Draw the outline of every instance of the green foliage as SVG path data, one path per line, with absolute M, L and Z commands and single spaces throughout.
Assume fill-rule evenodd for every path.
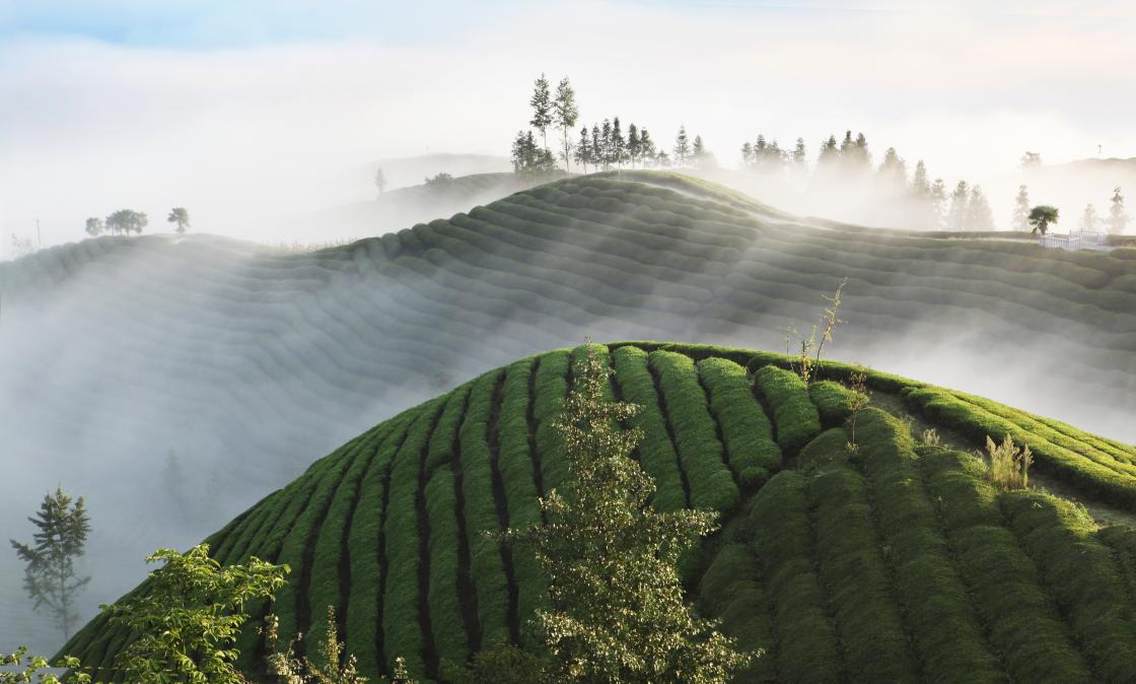
M 283 652 L 279 648 L 277 619 L 271 614 L 266 620 L 266 640 L 269 654 L 266 658 L 268 673 L 288 684 L 363 684 L 369 679 L 358 673 L 356 657 L 346 653 L 344 645 L 339 639 L 334 607 L 329 606 L 327 610 L 327 620 L 318 660 L 307 656 L 299 657 L 294 654 L 295 640 L 291 641 Z
M 74 604 L 78 594 L 90 581 L 91 577 L 79 577 L 74 562 L 84 554 L 87 537 L 90 531 L 90 523 L 83 497 L 74 500 L 59 487 L 55 492 L 46 494 L 36 515 L 29 519 L 37 529 L 30 544 L 9 540 L 20 560 L 25 562 L 24 588 L 37 609 L 46 608 L 63 633 L 65 639 L 70 638 L 72 626 L 78 617 Z
M 818 411 L 822 424 L 827 427 L 833 427 L 843 425 L 856 409 L 861 408 L 867 397 L 863 393 L 849 388 L 837 382 L 826 380 L 811 383 L 808 388 L 809 396 Z
M 796 471 L 782 471 L 762 487 L 752 501 L 745 525 L 755 554 L 761 562 L 765 587 L 772 599 L 773 615 L 777 639 L 770 651 L 776 658 L 776 669 L 780 678 L 786 681 L 809 682 L 836 682 L 841 680 L 843 670 L 837 636 L 812 559 L 812 533 L 809 519 L 806 478 Z
M 1033 207 L 1030 211 L 1027 220 L 1028 224 L 1033 228 L 1031 232 L 1036 233 L 1046 234 L 1050 224 L 1059 222 L 1059 210 L 1053 206 L 1045 205 L 1039 205 Z
M 769 598 L 760 583 L 757 561 L 745 543 L 731 542 L 720 549 L 700 580 L 698 597 L 700 606 L 710 614 L 720 620 L 722 631 L 736 639 L 739 650 L 755 654 L 750 663 L 737 673 L 735 681 L 755 682 L 776 681 L 773 659 L 764 652 L 773 644 L 773 626 L 769 613 Z
M 248 601 L 270 597 L 285 584 L 287 566 L 276 566 L 252 557 L 247 564 L 223 567 L 208 556 L 208 545 L 199 545 L 183 554 L 171 549 L 160 549 L 146 559 L 148 563 L 162 562 L 166 565 L 150 573 L 145 591 L 127 601 L 108 607 L 111 624 L 120 624 L 130 629 L 136 637 L 121 651 L 115 666 L 129 681 L 139 684 L 164 684 L 176 682 L 197 682 L 214 684 L 242 684 L 246 680 L 234 664 L 239 654 L 233 647 L 242 625 L 249 616 L 243 612 Z
M 753 395 L 751 385 L 741 365 L 719 358 L 710 358 L 698 362 L 697 366 L 700 377 L 708 392 L 710 406 L 721 432 L 729 458 L 730 465 L 743 488 L 755 488 L 764 483 L 772 473 L 781 467 L 781 450 L 772 438 L 772 425 Z
M 729 468 L 724 461 L 723 446 L 719 440 L 713 419 L 710 414 L 705 391 L 700 386 L 693 362 L 687 355 L 667 351 L 656 351 L 649 354 L 649 365 L 657 377 L 673 438 L 690 488 L 690 504 L 695 509 L 715 511 L 729 511 L 737 505 L 740 494 Z
M 148 225 L 148 218 L 145 213 L 127 209 L 123 209 L 114 212 L 105 219 L 105 229 L 109 232 L 116 234 L 122 233 L 128 235 L 133 232 L 140 234 L 144 228 Z
M 27 646 L 21 646 L 12 654 L 0 654 L 0 684 L 92 684 L 91 676 L 78 670 L 80 666 L 78 659 L 70 657 L 62 658 L 52 666 L 46 658 L 38 656 L 28 656 Z M 53 667 L 69 670 L 61 676 L 51 672 L 43 672 Z
M 774 366 L 765 366 L 755 373 L 756 386 L 772 410 L 777 441 L 784 453 L 795 454 L 821 431 L 820 417 L 816 406 L 812 403 L 807 386 L 797 374 Z
M 537 612 L 538 628 L 554 660 L 555 678 L 601 682 L 723 682 L 749 659 L 735 652 L 731 641 L 714 630 L 714 624 L 695 618 L 684 602 L 677 569 L 680 554 L 713 529 L 714 513 L 692 511 L 658 512 L 645 507 L 655 485 L 635 461 L 627 458 L 642 437 L 638 430 L 623 430 L 618 426 L 636 414 L 637 406 L 606 400 L 611 370 L 593 349 L 588 349 L 586 360 L 575 368 L 575 382 L 558 425 L 570 465 L 563 496 L 552 491 L 542 502 L 550 522 L 510 532 L 512 537 L 531 543 L 549 579 L 550 609 Z
M 182 207 L 176 207 L 171 210 L 167 218 L 167 222 L 176 224 L 176 232 L 180 234 L 185 233 L 190 226 L 190 221 L 188 211 Z

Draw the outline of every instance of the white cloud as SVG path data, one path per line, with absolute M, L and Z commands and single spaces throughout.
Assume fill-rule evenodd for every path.
M 272 226 L 256 217 L 316 208 L 366 197 L 371 187 L 357 169 L 372 158 L 445 151 L 506 153 L 511 135 L 526 122 L 527 88 L 537 72 L 573 77 L 587 122 L 616 114 L 650 127 L 657 140 L 667 141 L 680 122 L 703 135 L 722 161 L 731 163 L 741 142 L 760 131 L 785 142 L 804 135 L 812 154 L 821 136 L 848 127 L 867 132 L 878 157 L 889 144 L 910 160 L 925 158 L 933 175 L 979 179 L 1014 166 L 1023 148 L 1039 149 L 1049 161 L 1088 156 L 1102 143 L 1107 153 L 1136 155 L 1130 124 L 1135 115 L 1133 10 L 1104 2 L 1071 16 L 1059 3 L 1012 4 L 995 13 L 972 5 L 913 4 L 577 3 L 528 5 L 505 18 L 498 12 L 469 23 L 464 32 L 399 44 L 363 38 L 366 29 L 353 30 L 352 39 L 207 50 L 125 47 L 65 38 L 27 37 L 0 46 L 0 232 L 21 232 L 40 216 L 48 242 L 77 238 L 84 217 L 131 205 L 157 216 L 175 203 L 197 208 L 198 226 L 271 242 Z

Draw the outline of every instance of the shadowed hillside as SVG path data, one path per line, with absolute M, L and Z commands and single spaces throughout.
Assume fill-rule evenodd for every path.
M 867 375 L 873 405 L 849 421 L 854 392 L 843 385 L 856 369 L 845 364 L 822 364 L 819 381 L 806 387 L 781 355 L 723 347 L 635 342 L 596 347 L 614 370 L 610 396 L 644 407 L 633 421 L 646 435 L 634 455 L 658 485 L 653 505 L 664 510 L 692 507 L 723 512 L 726 526 L 688 566 L 688 580 L 701 605 L 747 648 L 768 649 L 741 681 L 945 681 L 1127 680 L 1136 675 L 1136 629 L 1133 624 L 1136 534 L 1129 526 L 1100 527 L 1092 517 L 1129 516 L 1136 502 L 1136 449 L 984 399 L 878 372 Z M 528 555 L 500 546 L 482 532 L 540 520 L 537 500 L 565 478 L 565 462 L 552 426 L 585 349 L 581 347 L 526 358 L 488 373 L 374 427 L 312 465 L 303 476 L 264 499 L 209 538 L 215 558 L 230 564 L 256 556 L 292 566 L 292 573 L 275 606 L 284 641 L 301 631 L 319 643 L 326 606 L 336 607 L 340 633 L 366 673 L 389 671 L 395 656 L 404 656 L 413 672 L 430 678 L 484 646 L 506 639 L 532 646 L 524 621 L 543 600 L 540 572 Z M 988 435 L 1030 445 L 1036 457 L 1035 472 L 1076 489 L 1090 509 L 1036 490 L 999 491 L 986 480 L 983 460 L 965 452 Z M 97 620 L 63 649 L 94 666 L 107 666 L 129 637 Z M 251 625 L 240 640 L 245 667 L 252 673 L 265 646 Z M 910 426 L 940 430 L 943 442 L 913 440 Z M 262 617 L 267 607 L 259 603 L 249 612 Z
M 88 497 L 95 528 L 91 560 L 95 577 L 88 608 L 124 590 L 144 569 L 139 559 L 156 546 L 188 544 L 250 504 L 257 493 L 283 485 L 311 460 L 374 422 L 509 360 L 583 339 L 688 339 L 781 348 L 786 325 L 805 329 L 841 278 L 849 278 L 833 356 L 971 391 L 1129 441 L 1134 438 L 1128 411 L 1136 369 L 1136 251 L 1093 253 L 1050 252 L 1028 243 L 873 231 L 797 219 L 714 185 L 668 174 L 626 173 L 572 178 L 533 188 L 455 216 L 345 246 L 308 253 L 282 253 L 218 238 L 104 238 L 44 251 L 20 262 L 0 264 L 0 412 L 5 418 L 0 447 L 14 468 L 3 484 L 3 519 L 18 521 L 57 483 Z M 17 568 L 3 561 L 5 616 L 21 614 Z M 0 622 L 0 642 L 26 633 L 24 620 L 18 630 Z

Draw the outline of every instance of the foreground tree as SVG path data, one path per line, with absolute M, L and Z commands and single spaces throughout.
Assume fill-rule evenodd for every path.
M 29 519 L 38 530 L 31 545 L 9 540 L 18 556 L 25 564 L 24 588 L 35 604 L 36 611 L 46 607 L 66 639 L 70 638 L 73 624 L 79 618 L 74 608 L 77 596 L 90 581 L 90 577 L 79 577 L 74 562 L 83 555 L 90 528 L 90 523 L 83 498 L 73 499 L 58 487 L 54 494 L 45 495 L 37 515 Z
M 611 370 L 591 346 L 575 370 L 575 383 L 554 426 L 563 441 L 569 472 L 562 495 L 554 489 L 541 503 L 549 522 L 525 529 L 508 531 L 508 537 L 532 544 L 549 581 L 550 609 L 537 611 L 535 622 L 552 658 L 549 674 L 554 681 L 619 682 L 686 682 L 706 684 L 728 681 L 731 674 L 750 658 L 735 651 L 733 642 L 715 629 L 715 623 L 696 618 L 684 600 L 678 569 L 679 556 L 715 529 L 716 513 L 690 510 L 661 513 L 647 505 L 656 487 L 637 461 L 628 457 L 643 436 L 640 430 L 622 430 L 618 425 L 636 415 L 639 406 L 605 400 Z
M 188 212 L 184 207 L 176 207 L 171 210 L 167 218 L 167 222 L 176 224 L 176 232 L 183 235 L 190 226 L 190 222 Z
M 575 99 L 575 92 L 566 76 L 559 82 L 553 107 L 555 116 L 554 122 L 561 130 L 563 145 L 563 159 L 566 165 L 566 172 L 570 172 L 570 162 L 571 158 L 569 130 L 576 125 L 579 114 Z
M 1108 224 L 1110 233 L 1115 234 L 1123 234 L 1129 222 L 1129 217 L 1126 213 L 1124 203 L 1124 196 L 1122 195 L 1120 186 L 1116 186 L 1110 204 Z
M 146 559 L 148 563 L 163 562 L 164 566 L 151 573 L 143 591 L 138 596 L 108 607 L 111 623 L 127 626 L 137 637 L 118 656 L 115 665 L 127 681 L 137 684 L 165 684 L 169 682 L 207 682 L 211 684 L 243 684 L 247 681 L 235 664 L 239 653 L 234 647 L 241 628 L 248 618 L 244 608 L 250 601 L 270 598 L 284 585 L 288 567 L 273 565 L 253 557 L 244 565 L 222 566 L 208 555 L 209 545 L 202 544 L 183 554 L 171 549 L 160 549 Z
M 88 217 L 85 222 L 85 232 L 90 236 L 95 237 L 101 234 L 105 228 L 102 219 L 95 217 Z
M 110 232 L 116 234 L 122 233 L 128 235 L 133 232 L 140 234 L 144 228 L 148 225 L 148 218 L 145 213 L 127 209 L 123 209 L 115 212 L 106 218 L 105 225 L 106 229 Z
M 1053 206 L 1045 205 L 1039 205 L 1032 208 L 1028 216 L 1028 223 L 1033 228 L 1031 232 L 1045 235 L 1050 224 L 1058 222 L 1059 216 L 1059 210 Z

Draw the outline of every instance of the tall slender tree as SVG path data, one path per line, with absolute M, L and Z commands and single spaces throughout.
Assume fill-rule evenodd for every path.
M 696 134 L 691 149 L 691 157 L 695 166 L 702 166 L 706 157 L 707 153 L 704 142 L 700 134 Z
M 968 185 L 964 180 L 960 180 L 951 196 L 951 202 L 947 220 L 949 230 L 959 231 L 968 230 L 967 221 L 968 217 L 969 189 Z
M 698 617 L 685 601 L 679 569 L 680 556 L 715 529 L 717 513 L 691 510 L 660 512 L 648 505 L 656 484 L 630 454 L 642 439 L 642 429 L 623 430 L 620 426 L 634 418 L 641 407 L 604 398 L 612 371 L 592 346 L 574 369 L 575 384 L 553 426 L 563 443 L 568 472 L 562 486 L 541 500 L 547 522 L 506 534 L 531 546 L 548 580 L 548 607 L 537 610 L 535 624 L 551 658 L 552 681 L 723 684 L 752 657 L 736 652 L 734 641 L 718 632 L 714 623 Z
M 626 157 L 626 142 L 622 133 L 620 121 L 618 116 L 613 117 L 611 139 L 611 158 L 612 164 L 621 167 Z
M 906 170 L 906 163 L 898 155 L 894 147 L 889 147 L 886 152 L 884 159 L 879 169 L 879 174 L 884 183 L 892 190 L 898 193 L 904 189 L 907 183 Z
M 602 138 L 602 134 L 600 129 L 597 125 L 593 125 L 592 130 L 592 151 L 590 158 L 595 168 L 603 168 L 605 165 L 605 159 L 606 149 L 605 144 Z M 607 136 L 610 138 L 610 129 Z
M 602 161 L 604 169 L 610 169 L 614 163 L 615 157 L 613 146 L 612 125 L 610 119 L 604 119 L 601 130 L 602 138 L 601 146 L 602 150 Z
M 798 137 L 792 155 L 792 160 L 796 166 L 803 168 L 807 162 L 806 156 L 807 152 L 804 138 Z
M 637 166 L 642 153 L 640 135 L 636 124 L 632 123 L 628 125 L 627 150 L 628 157 L 633 168 Z
M 937 228 L 942 227 L 944 219 L 944 215 L 947 198 L 945 188 L 945 184 L 942 178 L 936 178 L 931 186 L 930 203 L 931 214 L 933 219 L 933 227 Z
M 654 142 L 646 128 L 640 129 L 640 138 L 641 158 L 646 162 L 653 162 L 657 159 L 656 151 L 656 147 Z
M 676 161 L 679 166 L 685 166 L 687 158 L 689 157 L 691 152 L 690 143 L 684 125 L 680 125 L 679 131 L 676 137 L 673 150 Z
M 987 231 L 994 229 L 994 222 L 992 210 L 980 186 L 972 186 L 967 206 L 967 217 L 965 222 L 968 230 Z
M 1125 199 L 1121 191 L 1121 187 L 1117 185 L 1114 189 L 1114 193 L 1110 201 L 1109 217 L 1108 222 L 1110 233 L 1118 235 L 1124 233 L 1128 224 L 1130 219 L 1125 210 Z
M 549 83 L 543 73 L 534 83 L 533 93 L 530 99 L 530 105 L 532 109 L 532 117 L 529 124 L 542 134 L 543 148 L 548 150 L 547 139 L 547 129 L 553 123 L 552 112 L 552 102 Z
M 26 564 L 24 586 L 36 609 L 46 608 L 62 631 L 65 640 L 70 638 L 73 626 L 78 618 L 75 605 L 78 595 L 90 581 L 91 577 L 80 577 L 74 562 L 83 555 L 91 523 L 82 497 L 75 500 L 58 487 L 54 494 L 45 495 L 37 515 L 29 519 L 37 529 L 30 545 L 10 540 L 19 558 Z
M 566 76 L 559 82 L 553 107 L 555 116 L 555 123 L 561 129 L 563 144 L 563 158 L 566 165 L 566 171 L 570 172 L 569 162 L 570 158 L 570 143 L 569 130 L 576 125 L 579 114 L 575 99 L 575 92 Z
M 384 194 L 387 183 L 383 169 L 380 166 L 376 171 L 373 181 L 380 195 Z
M 1015 199 L 1014 210 L 1012 218 L 1012 226 L 1014 230 L 1022 231 L 1029 230 L 1030 226 L 1028 220 L 1031 207 L 1027 185 L 1020 185 Z
M 925 164 L 923 160 L 918 160 L 913 175 L 911 185 L 912 194 L 919 199 L 929 198 L 931 187 L 929 182 Z
M 748 140 L 742 145 L 741 151 L 743 166 L 749 167 L 753 165 L 754 155 L 753 146 Z
M 1083 211 L 1079 227 L 1082 232 L 1095 232 L 1098 221 L 1097 213 L 1093 203 L 1088 203 Z
M 835 163 L 840 157 L 840 153 L 835 136 L 831 134 L 826 140 L 822 141 L 817 162 L 819 168 L 823 168 L 828 167 Z
M 588 166 L 591 161 L 591 155 L 592 151 L 591 140 L 587 126 L 581 128 L 575 152 L 575 159 L 579 165 L 583 167 L 585 175 L 588 173 Z

